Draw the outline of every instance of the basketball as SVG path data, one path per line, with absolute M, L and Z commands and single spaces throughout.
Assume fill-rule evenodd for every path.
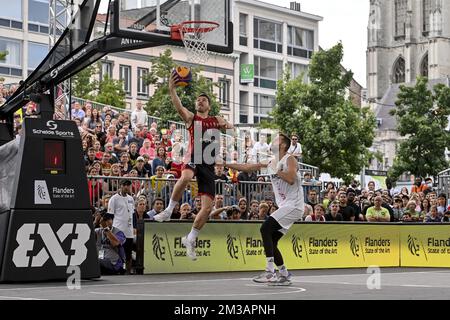
M 179 66 L 173 71 L 178 77 L 176 84 L 178 86 L 185 87 L 189 85 L 192 80 L 192 74 L 190 68 L 188 68 L 183 66 Z

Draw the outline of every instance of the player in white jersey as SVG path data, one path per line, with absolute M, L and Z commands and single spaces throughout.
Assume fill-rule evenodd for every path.
M 262 237 L 267 261 L 267 265 L 264 273 L 252 280 L 258 283 L 267 283 L 270 285 L 291 285 L 290 274 L 284 264 L 283 258 L 278 248 L 278 243 L 282 236 L 286 234 L 289 229 L 292 225 L 303 217 L 304 199 L 303 190 L 301 182 L 301 176 L 298 172 L 298 163 L 295 157 L 287 153 L 291 143 L 290 138 L 282 133 L 276 137 L 272 143 L 272 152 L 278 157 L 268 165 L 269 172 L 275 173 L 272 177 L 272 183 L 277 205 L 280 208 L 269 216 L 260 229 Z M 254 171 L 261 167 L 261 165 L 231 164 L 225 165 L 232 169 L 243 171 Z M 275 267 L 277 267 L 279 274 L 276 273 Z

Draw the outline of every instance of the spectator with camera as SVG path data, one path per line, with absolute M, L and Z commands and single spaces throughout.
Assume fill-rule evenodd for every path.
M 113 226 L 114 215 L 106 212 L 102 212 L 100 220 L 100 227 L 96 229 L 95 228 L 96 242 L 101 273 L 103 275 L 111 275 L 120 274 L 124 271 L 123 267 L 126 257 L 124 247 L 126 240 L 125 234 L 119 229 Z

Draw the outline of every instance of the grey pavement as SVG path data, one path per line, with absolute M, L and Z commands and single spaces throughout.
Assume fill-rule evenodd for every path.
M 229 273 L 176 274 L 133 276 L 105 276 L 100 279 L 91 281 L 82 281 L 80 289 L 69 289 L 65 283 L 0 284 L 0 300 L 24 300 L 39 299 L 62 300 L 219 300 L 321 300 L 336 299 L 340 300 L 375 299 L 401 300 L 418 299 L 433 300 L 450 299 L 450 269 L 408 269 L 402 268 L 392 269 L 381 269 L 380 278 L 375 278 L 364 269 L 316 270 L 293 271 L 293 284 L 289 287 L 270 287 L 266 285 L 253 283 L 250 279 L 256 274 L 247 272 Z M 380 285 L 380 289 L 368 289 L 367 280 L 372 288 Z

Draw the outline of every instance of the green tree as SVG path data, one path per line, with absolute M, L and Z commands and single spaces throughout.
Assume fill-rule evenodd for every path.
M 114 107 L 121 108 L 125 108 L 125 102 L 126 94 L 123 88 L 123 81 L 116 80 L 112 79 L 106 74 L 103 79 L 99 82 L 98 89 L 98 94 L 94 97 L 94 101 L 105 104 L 110 105 Z
M 419 177 L 433 176 L 447 168 L 449 164 L 445 158 L 445 150 L 450 144 L 450 133 L 446 130 L 450 113 L 450 89 L 443 84 L 438 84 L 431 90 L 428 89 L 428 79 L 419 77 L 415 86 L 411 87 L 401 86 L 396 103 L 396 108 L 391 111 L 391 115 L 396 115 L 397 121 L 397 129 L 400 135 L 407 138 L 400 143 L 398 152 L 392 168 L 389 173 L 392 178 L 396 179 L 404 173 L 409 172 Z
M 6 51 L 0 51 L 0 62 L 1 60 L 5 60 L 5 59 L 8 54 L 8 52 Z
M 171 50 L 168 49 L 159 56 L 151 59 L 152 65 L 152 70 L 146 78 L 147 85 L 156 85 L 155 92 L 146 105 L 146 109 L 150 115 L 162 118 L 164 122 L 168 120 L 177 121 L 182 121 L 173 105 L 169 94 L 168 81 L 171 74 L 176 65 L 173 60 Z M 213 86 L 218 84 L 212 83 L 200 74 L 201 68 L 191 68 L 193 80 L 189 86 L 183 88 L 179 87 L 177 92 L 183 105 L 191 111 L 195 113 L 195 103 L 197 95 L 201 93 L 207 93 L 211 99 L 211 115 L 218 115 L 220 111 L 220 105 L 213 93 Z
M 89 100 L 93 100 L 95 95 L 94 93 L 98 87 L 98 82 L 95 80 L 93 80 L 93 76 L 98 72 L 96 65 L 92 65 L 87 67 L 81 71 L 72 78 L 73 82 L 72 92 L 75 97 L 81 98 Z
M 312 59 L 309 70 L 310 83 L 303 83 L 302 75 L 293 80 L 288 72 L 284 75 L 284 79 L 278 82 L 277 104 L 272 114 L 276 127 L 289 134 L 298 133 L 303 150 L 303 162 L 319 167 L 321 171 L 343 179 L 347 182 L 351 180 L 355 174 L 359 173 L 373 155 L 369 150 L 374 138 L 376 125 L 375 117 L 368 108 L 360 108 L 354 105 L 350 99 L 346 97 L 346 91 L 353 76 L 352 72 L 342 72 L 341 63 L 343 56 L 343 47 L 341 42 L 329 50 L 315 53 Z

